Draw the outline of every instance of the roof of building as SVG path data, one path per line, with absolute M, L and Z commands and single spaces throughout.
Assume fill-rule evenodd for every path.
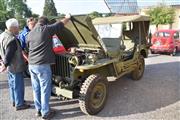
M 133 14 L 138 13 L 138 9 L 137 0 L 105 0 L 106 3 L 108 7 L 112 13 L 125 14 Z
M 93 19 L 93 24 L 109 24 L 107 23 L 111 24 L 114 23 L 112 24 L 119 23 L 127 22 L 136 21 L 150 21 L 150 18 L 148 16 L 138 15 L 130 15 L 126 16 L 117 16 L 105 17 L 97 18 Z

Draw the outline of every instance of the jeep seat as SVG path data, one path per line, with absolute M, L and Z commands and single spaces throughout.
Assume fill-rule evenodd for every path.
M 102 40 L 105 46 L 106 51 L 109 57 L 117 57 L 120 53 L 120 38 L 102 38 Z

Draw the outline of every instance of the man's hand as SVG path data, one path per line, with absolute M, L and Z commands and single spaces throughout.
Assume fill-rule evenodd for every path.
M 22 53 L 26 63 L 27 61 L 28 63 L 28 55 L 23 51 Z
M 60 21 L 65 25 L 68 23 L 71 18 L 71 15 L 70 14 L 66 14 L 65 18 Z
M 65 18 L 70 19 L 71 18 L 71 14 L 66 14 Z
M 0 62 L 0 73 L 5 71 L 7 69 L 3 62 L 1 60 Z

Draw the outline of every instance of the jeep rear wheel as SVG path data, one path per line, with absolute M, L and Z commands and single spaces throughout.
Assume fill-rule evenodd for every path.
M 79 101 L 80 109 L 86 114 L 92 115 L 96 114 L 101 111 L 104 107 L 107 99 L 108 91 L 108 83 L 107 79 L 102 77 L 103 76 L 93 74 L 88 77 L 83 84 L 80 91 L 80 97 Z
M 144 57 L 142 56 L 139 57 L 139 62 L 137 68 L 133 71 L 132 71 L 131 75 L 132 73 L 132 79 L 135 80 L 140 80 L 142 77 L 144 73 L 145 64 L 144 59 Z

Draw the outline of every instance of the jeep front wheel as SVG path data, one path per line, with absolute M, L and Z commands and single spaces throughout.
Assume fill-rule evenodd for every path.
M 133 70 L 131 74 L 132 74 L 132 79 L 135 80 L 140 80 L 142 77 L 144 73 L 145 64 L 144 59 L 144 57 L 142 56 L 139 57 L 139 62 L 137 68 L 134 70 Z
M 93 74 L 88 77 L 83 84 L 80 91 L 80 97 L 79 101 L 80 109 L 86 114 L 92 115 L 96 114 L 101 111 L 104 107 L 107 99 L 108 89 L 108 83 L 107 79 L 99 75 Z

